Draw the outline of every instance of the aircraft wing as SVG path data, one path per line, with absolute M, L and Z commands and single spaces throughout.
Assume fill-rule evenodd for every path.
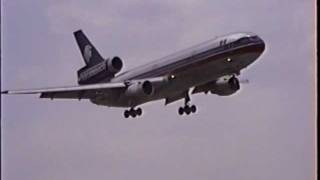
M 103 83 L 87 85 L 73 86 L 62 87 L 44 88 L 39 89 L 19 90 L 12 90 L 2 91 L 1 94 L 40 94 L 40 98 L 49 98 L 53 99 L 57 98 L 64 99 L 88 99 L 96 96 L 104 92 L 114 89 L 124 89 L 126 88 L 132 84 L 143 81 L 149 81 L 156 84 L 161 83 L 167 80 L 167 77 L 153 77 L 155 78 L 143 79 L 130 80 L 123 82 L 115 82 Z
M 125 83 L 100 83 L 102 84 L 86 85 L 76 86 L 62 87 L 46 88 L 40 89 L 20 90 L 9 90 L 1 92 L 1 94 L 41 94 L 39 98 L 49 98 L 53 99 L 53 98 L 74 99 L 79 99 L 83 98 L 86 99 L 94 96 L 98 93 L 102 91 L 110 90 L 111 89 L 124 88 L 126 87 Z

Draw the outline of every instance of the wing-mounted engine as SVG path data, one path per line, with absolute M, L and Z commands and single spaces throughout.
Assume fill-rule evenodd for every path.
M 86 66 L 78 70 L 78 83 L 81 84 L 89 84 L 102 82 L 106 82 L 113 78 L 122 68 L 123 67 L 123 63 L 121 59 L 120 58 L 116 56 L 117 57 L 109 58 L 101 62 L 91 66 Z
M 216 94 L 221 96 L 225 96 L 230 95 L 234 93 L 240 89 L 240 87 L 239 80 L 234 76 L 227 75 L 219 78 L 215 81 L 214 82 L 210 82 L 206 84 L 199 86 L 198 86 L 193 90 L 192 94 L 204 92 L 205 93 L 211 92 L 212 94 Z
M 146 96 L 152 95 L 154 91 L 154 87 L 152 83 L 150 81 L 146 80 L 144 81 L 138 81 L 134 82 L 128 86 L 125 92 L 126 95 L 131 97 Z

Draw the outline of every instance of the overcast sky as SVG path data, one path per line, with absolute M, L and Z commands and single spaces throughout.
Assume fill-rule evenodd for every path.
M 105 179 L 121 180 L 126 179 L 185 180 L 204 179 L 213 180 L 240 179 L 281 180 L 285 179 L 298 180 L 312 179 L 314 172 L 314 95 L 314 56 L 313 15 L 314 9 L 312 0 L 225 0 L 221 1 L 197 0 L 155 1 L 137 0 L 125 1 L 107 0 L 46 0 L 2 0 L 3 43 L 2 78 L 2 87 L 6 89 L 34 88 L 77 84 L 76 71 L 84 65 L 82 58 L 71 32 L 82 28 L 104 57 L 118 55 L 124 60 L 126 70 L 214 37 L 234 32 L 255 32 L 266 41 L 267 49 L 261 58 L 242 73 L 241 78 L 248 78 L 251 83 L 242 85 L 240 91 L 229 97 L 221 97 L 214 95 L 192 95 L 192 103 L 197 105 L 199 110 L 196 114 L 189 116 L 179 116 L 176 109 L 184 103 L 180 101 L 166 107 L 163 100 L 142 105 L 145 115 L 135 119 L 123 119 L 123 109 L 96 106 L 87 101 L 53 100 L 39 99 L 36 95 L 2 96 L 2 178 L 8 180 L 21 180 L 66 179 L 70 180 Z

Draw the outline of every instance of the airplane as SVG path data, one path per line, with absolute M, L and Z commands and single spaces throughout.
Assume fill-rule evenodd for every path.
M 93 104 L 111 107 L 118 107 L 127 108 L 123 114 L 125 118 L 132 117 L 136 117 L 142 115 L 142 110 L 139 105 L 152 101 L 165 99 L 165 106 L 180 99 L 184 99 L 184 106 L 179 107 L 178 112 L 179 115 L 196 113 L 197 109 L 196 105 L 191 105 L 190 98 L 191 94 L 204 93 L 209 93 L 221 96 L 226 96 L 236 93 L 240 88 L 240 82 L 238 78 L 242 70 L 257 60 L 263 53 L 265 49 L 265 42 L 257 35 L 253 33 L 235 33 L 215 38 L 148 63 L 119 74 L 123 66 L 123 60 L 117 56 L 113 56 L 108 58 L 103 58 L 81 29 L 73 33 L 86 65 L 77 71 L 78 79 L 78 86 L 59 87 L 25 90 L 8 90 L 0 92 L 3 94 L 40 94 L 40 98 L 59 99 L 85 99 L 90 100 Z

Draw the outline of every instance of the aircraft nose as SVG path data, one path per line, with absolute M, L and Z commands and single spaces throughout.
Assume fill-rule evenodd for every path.
M 259 50 L 261 53 L 265 50 L 266 46 L 266 45 L 263 39 L 257 36 L 258 46 Z

